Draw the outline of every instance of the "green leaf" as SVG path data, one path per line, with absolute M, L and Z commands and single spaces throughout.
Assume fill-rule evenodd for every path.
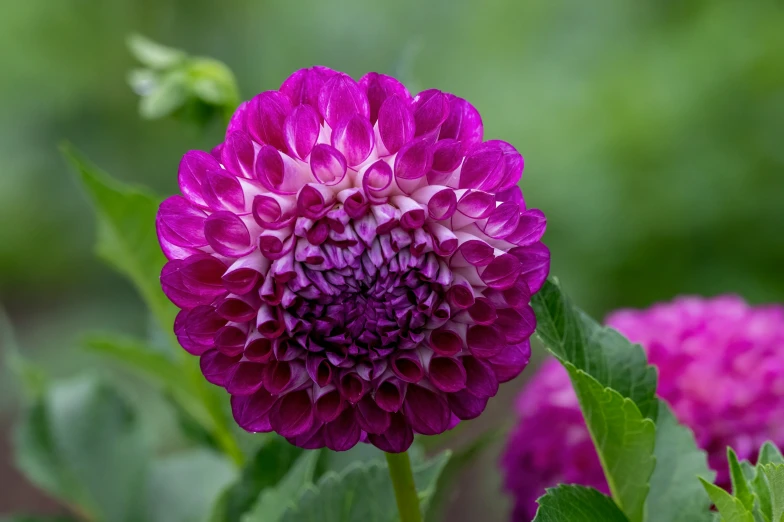
M 754 497 L 750 489 L 742 468 L 739 462 L 736 454 L 732 449 L 728 447 L 727 454 L 730 472 L 732 487 L 732 493 L 744 506 L 748 511 L 753 511 L 754 507 Z
M 241 518 L 253 505 L 262 491 L 273 486 L 283 479 L 304 450 L 292 445 L 281 437 L 275 436 L 266 444 L 259 449 L 243 470 L 240 479 L 226 489 L 222 494 L 220 500 L 216 505 L 211 518 L 211 522 L 240 522 Z
M 760 450 L 757 461 L 757 464 L 784 464 L 784 458 L 778 447 L 773 443 L 768 441 L 763 444 Z
M 555 488 L 548 489 L 543 497 L 538 499 L 539 507 L 533 522 L 629 522 L 626 517 L 610 498 L 591 488 L 575 485 L 561 485 Z
M 20 381 L 22 388 L 26 395 L 33 399 L 39 398 L 45 391 L 48 380 L 44 371 L 21 355 L 12 324 L 5 311 L 4 308 L 0 302 L 0 346 L 5 346 L 5 353 L 2 355 L 8 367 L 16 378 Z
M 604 387 L 595 379 L 569 363 L 564 364 L 569 373 L 583 412 L 587 426 L 593 440 L 614 500 L 631 522 L 639 522 L 643 521 L 645 501 L 649 490 L 649 481 L 655 465 L 653 454 L 655 442 L 655 426 L 651 420 L 643 417 L 634 402 L 612 389 Z
M 153 89 L 148 94 L 141 97 L 139 105 L 139 112 L 142 118 L 149 119 L 159 119 L 170 115 L 179 109 L 188 101 L 189 95 L 189 87 L 185 71 L 175 70 L 164 75 Z
M 39 401 L 35 403 L 18 429 L 16 439 L 17 465 L 34 483 L 92 518 L 106 522 L 133 522 L 141 519 L 141 501 L 149 455 L 149 451 L 134 413 L 126 402 L 113 390 L 95 379 L 82 379 L 54 384 Z
M 329 472 L 320 479 L 318 485 L 307 488 L 299 498 L 291 499 L 288 504 L 288 509 L 280 521 L 285 522 L 397 522 L 399 518 L 393 489 L 386 464 L 377 462 L 356 463 L 340 473 Z M 424 511 L 434 492 L 438 478 L 451 456 L 449 452 L 445 452 L 430 460 L 413 468 L 414 477 L 422 508 Z M 249 519 L 245 522 L 268 522 L 268 519 L 258 518 Z
M 313 486 L 314 474 L 320 451 L 306 451 L 299 457 L 294 465 L 285 475 L 275 487 L 264 489 L 257 502 L 251 511 L 242 518 L 242 522 L 278 522 L 287 510 L 293 507 L 302 491 Z
M 742 502 L 728 493 L 723 489 L 708 482 L 704 479 L 700 478 L 701 483 L 719 512 L 724 522 L 754 522 L 754 518 L 751 512 L 745 508 Z
M 547 347 L 558 359 L 569 363 L 596 379 L 602 386 L 616 390 L 620 395 L 634 401 L 642 415 L 655 420 L 658 402 L 655 397 L 657 376 L 655 368 L 647 364 L 645 353 L 639 345 L 632 344 L 615 330 L 600 325 L 574 305 L 562 291 L 558 282 L 554 280 L 548 280 L 540 291 L 531 300 L 537 319 L 537 333 Z
M 186 57 L 185 53 L 177 49 L 165 46 L 155 42 L 139 34 L 131 34 L 126 41 L 129 49 L 136 59 L 144 65 L 153 69 L 167 69 L 178 65 L 184 61 Z
M 762 472 L 767 480 L 770 493 L 771 509 L 771 521 L 780 522 L 784 519 L 784 464 L 765 464 L 758 467 L 758 472 Z
M 716 475 L 708 466 L 705 452 L 698 449 L 692 432 L 686 427 L 679 424 L 668 405 L 660 401 L 656 426 L 656 441 L 654 453 L 656 465 L 650 480 L 650 491 L 647 498 L 647 513 L 646 522 L 702 522 L 711 520 L 709 509 L 711 503 L 704 490 L 695 478 L 700 476 L 711 483 Z
M 157 461 L 153 464 L 147 484 L 147 497 L 146 522 L 208 522 L 210 510 L 225 487 L 237 478 L 237 471 L 229 461 L 217 454 L 208 450 L 198 449 L 176 454 Z
M 132 281 L 165 331 L 171 331 L 177 308 L 167 300 L 161 289 L 159 281 L 160 272 L 165 262 L 165 258 L 158 244 L 155 226 L 155 219 L 160 200 L 145 190 L 125 185 L 113 179 L 90 164 L 68 144 L 62 147 L 63 154 L 75 169 L 97 212 L 98 234 L 96 249 L 99 256 Z

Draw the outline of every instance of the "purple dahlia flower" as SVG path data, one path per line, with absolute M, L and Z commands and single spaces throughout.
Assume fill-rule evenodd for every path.
M 623 310 L 610 314 L 607 323 L 644 347 L 651 363 L 659 369 L 658 394 L 669 403 L 678 419 L 694 431 L 698 445 L 707 452 L 710 466 L 717 472 L 717 484 L 727 488 L 730 484 L 726 456 L 727 445 L 733 447 L 741 459 L 753 460 L 760 446 L 768 439 L 784 448 L 784 306 L 773 305 L 752 307 L 734 295 L 709 299 L 684 297 L 642 311 Z M 529 522 L 535 514 L 537 498 L 544 494 L 545 488 L 563 482 L 587 485 L 609 493 L 603 473 L 566 372 L 556 360 L 549 360 L 545 364 L 517 399 L 519 425 L 510 437 L 502 462 L 507 490 L 515 497 L 514 521 Z
M 539 290 L 549 270 L 549 251 L 540 241 L 546 227 L 543 212 L 527 208 L 518 185 L 524 160 L 511 144 L 498 140 L 483 141 L 483 125 L 478 111 L 463 98 L 431 89 L 412 96 L 395 78 L 371 72 L 358 81 L 322 66 L 296 71 L 277 91 L 266 91 L 240 106 L 229 124 L 224 142 L 211 152 L 189 151 L 179 166 L 181 194 L 163 201 L 157 217 L 158 238 L 169 261 L 160 275 L 164 292 L 181 310 L 173 327 L 184 349 L 199 357 L 205 379 L 228 390 L 236 423 L 250 432 L 277 432 L 299 447 L 347 450 L 363 439 L 388 452 L 406 451 L 416 433 L 433 435 L 480 414 L 500 384 L 518 375 L 528 362 L 535 318 L 528 301 Z

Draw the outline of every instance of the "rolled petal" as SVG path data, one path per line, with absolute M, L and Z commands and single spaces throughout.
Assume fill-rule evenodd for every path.
M 245 396 L 232 396 L 231 401 L 232 413 L 234 418 L 238 425 L 247 431 L 252 432 L 269 432 L 273 429 L 270 423 L 269 412 L 277 399 L 261 388 L 260 390 L 253 394 Z
M 204 207 L 208 206 L 203 195 L 203 187 L 207 173 L 213 171 L 220 170 L 220 165 L 216 159 L 210 154 L 200 151 L 190 151 L 183 156 L 180 163 L 178 173 L 179 186 L 182 193 L 188 200 L 195 204 Z
M 245 132 L 238 131 L 228 134 L 221 150 L 221 160 L 227 171 L 236 176 L 251 179 L 254 174 L 254 165 L 256 154 L 255 148 L 252 139 Z
M 330 78 L 324 85 L 319 93 L 318 106 L 319 110 L 324 119 L 331 128 L 335 129 L 339 123 L 357 114 L 367 120 L 369 116 L 369 103 L 366 95 L 356 82 L 347 75 L 342 73 L 338 73 Z
M 288 438 L 300 435 L 308 431 L 312 426 L 314 421 L 313 406 L 307 392 L 303 390 L 298 392 L 290 393 L 277 400 L 270 412 L 270 423 L 273 429 L 282 436 Z
M 483 125 L 481 117 L 479 113 L 470 103 L 463 99 L 452 95 L 448 95 L 449 101 L 449 115 L 447 119 L 443 124 L 439 136 L 439 140 L 452 139 L 458 141 L 461 145 L 463 152 L 482 142 L 483 138 Z
M 415 129 L 414 119 L 410 101 L 396 94 L 393 94 L 385 100 L 378 113 L 378 131 L 381 142 L 379 145 L 383 145 L 384 149 L 384 155 L 396 153 L 407 143 L 413 138 Z
M 200 357 L 200 368 L 207 381 L 218 386 L 225 386 L 231 379 L 238 366 L 241 356 L 238 355 L 233 357 L 228 356 L 216 350 L 209 350 Z
M 416 385 L 408 386 L 404 407 L 404 412 L 408 421 L 415 432 L 426 435 L 434 435 L 442 433 L 447 430 L 451 419 L 451 413 L 446 398 L 441 394 Z
M 235 257 L 243 256 L 249 254 L 254 248 L 251 242 L 250 234 L 247 228 L 241 219 L 232 213 L 223 211 L 213 213 L 206 221 L 205 226 L 205 235 L 210 246 L 217 252 L 223 255 Z
M 318 144 L 313 148 L 310 159 L 310 165 L 315 179 L 320 183 L 330 186 L 338 185 L 343 180 L 347 171 L 347 161 L 343 154 L 334 147 L 324 144 Z
M 282 151 L 287 150 L 284 127 L 286 118 L 291 110 L 291 103 L 288 97 L 277 91 L 267 91 L 258 95 L 249 102 L 246 124 L 249 133 L 258 143 L 268 145 Z
M 379 434 L 383 433 L 390 427 L 391 419 L 391 415 L 377 404 L 378 403 L 368 396 L 365 396 L 362 400 L 358 402 L 355 411 L 355 418 L 357 425 L 370 434 Z
M 299 70 L 294 73 L 284 81 L 280 88 L 281 92 L 287 95 L 293 107 L 304 104 L 308 105 L 315 109 L 318 109 L 318 104 L 319 94 L 327 79 L 337 74 L 337 72 L 324 66 L 316 66 Z
M 415 132 L 415 136 L 420 136 L 438 130 L 442 124 L 446 121 L 449 115 L 449 101 L 446 94 L 436 89 L 430 89 L 420 93 L 413 99 L 414 110 Z
M 368 439 L 373 445 L 386 452 L 391 453 L 400 453 L 408 450 L 413 442 L 413 431 L 402 414 L 396 414 L 391 416 L 389 429 L 380 434 L 368 434 Z
M 347 165 L 352 167 L 363 163 L 370 155 L 375 144 L 375 140 L 372 127 L 366 117 L 356 114 L 340 121 L 334 129 L 331 139 L 332 146 L 339 151 L 345 157 Z
M 284 126 L 286 142 L 288 147 L 288 151 L 294 156 L 304 160 L 310 153 L 317 141 L 320 131 L 320 122 L 318 113 L 311 107 L 307 105 L 298 105 L 286 118 Z
M 333 451 L 345 451 L 356 445 L 359 441 L 361 433 L 360 426 L 355 420 L 353 412 L 347 408 L 334 420 L 326 424 L 324 428 L 324 438 L 326 446 Z
M 375 124 L 380 117 L 379 113 L 385 101 L 392 96 L 396 96 L 410 104 L 411 96 L 405 86 L 397 80 L 389 76 L 373 72 L 370 72 L 361 78 L 359 82 L 360 87 L 364 90 L 369 101 L 369 112 L 371 124 Z

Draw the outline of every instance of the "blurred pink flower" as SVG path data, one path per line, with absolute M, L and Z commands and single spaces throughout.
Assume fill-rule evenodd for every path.
M 658 394 L 671 405 L 678 419 L 694 431 L 698 445 L 708 453 L 710 467 L 718 473 L 717 484 L 729 487 L 726 453 L 727 446 L 733 447 L 740 458 L 753 460 L 760 446 L 768 439 L 784 447 L 784 306 L 773 305 L 753 307 L 734 295 L 715 298 L 681 297 L 670 303 L 658 304 L 647 310 L 619 310 L 608 317 L 607 324 L 643 346 L 652 364 L 659 368 Z M 519 424 L 510 437 L 502 462 L 506 488 L 515 498 L 515 522 L 531 521 L 536 511 L 536 500 L 547 488 L 561 482 L 588 485 L 608 494 L 608 488 L 566 372 L 556 360 L 548 360 L 517 399 Z

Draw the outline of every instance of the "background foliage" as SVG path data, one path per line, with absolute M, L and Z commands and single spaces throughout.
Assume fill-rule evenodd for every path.
M 275 87 L 295 68 L 318 62 L 357 76 L 370 69 L 399 75 L 413 89 L 435 86 L 469 98 L 483 114 L 487 136 L 503 138 L 517 146 L 528 162 L 522 185 L 529 202 L 547 212 L 554 269 L 580 306 L 599 316 L 613 307 L 648 304 L 681 293 L 738 292 L 754 302 L 784 300 L 784 242 L 780 240 L 784 224 L 784 68 L 784 9 L 777 0 L 735 1 L 574 0 L 515 2 L 511 0 L 400 2 L 281 2 L 181 0 L 30 0 L 5 4 L 0 22 L 0 60 L 4 69 L 1 85 L 0 154 L 4 167 L 0 182 L 0 299 L 14 323 L 20 347 L 55 374 L 68 375 L 83 367 L 105 375 L 111 370 L 85 351 L 79 331 L 118 329 L 136 337 L 152 329 L 147 314 L 133 287 L 93 257 L 93 218 L 89 205 L 57 151 L 56 144 L 65 137 L 116 178 L 152 187 L 159 195 L 175 191 L 178 158 L 189 148 L 209 149 L 222 135 L 217 124 L 205 132 L 178 121 L 140 121 L 135 96 L 126 83 L 127 72 L 136 65 L 125 47 L 125 34 L 139 32 L 162 42 L 225 61 L 236 74 L 243 97 Z M 487 515 L 487 506 L 499 506 L 494 455 L 487 451 L 463 486 L 454 510 L 470 521 L 480 515 L 502 521 L 503 509 Z M 176 419 L 169 404 L 149 401 L 150 391 L 132 378 L 119 381 L 128 396 L 147 405 L 142 414 L 156 419 L 149 437 L 157 447 L 175 448 L 182 443 L 168 436 Z M 27 488 L 3 468 L 0 513 L 22 506 Z M 498 400 L 482 421 L 486 426 L 507 423 L 508 403 Z M 15 401 L 7 374 L 0 379 L 0 400 L 8 407 Z M 28 497 L 27 506 L 45 509 L 34 497 Z

